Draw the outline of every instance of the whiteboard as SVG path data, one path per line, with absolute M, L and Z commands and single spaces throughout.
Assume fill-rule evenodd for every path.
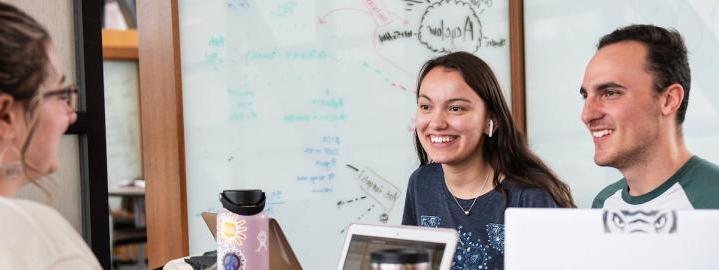
M 180 34 L 187 179 L 187 200 L 190 253 L 195 254 L 217 248 L 199 214 L 219 208 L 218 193 L 225 189 L 260 188 L 268 195 L 267 212 L 279 221 L 305 269 L 330 269 L 336 266 L 346 230 L 351 222 L 400 224 L 408 176 L 417 166 L 413 142 L 416 76 L 425 61 L 446 51 L 467 50 L 485 59 L 496 72 L 505 95 L 509 97 L 509 64 L 508 5 L 507 1 L 473 0 L 390 1 L 384 0 L 324 1 L 294 0 L 259 1 L 239 0 L 182 0 L 179 5 Z
M 695 1 L 663 0 L 622 0 L 599 1 L 547 0 L 525 1 L 525 41 L 527 120 L 529 144 L 571 187 L 578 207 L 590 207 L 594 197 L 603 187 L 622 178 L 617 169 L 597 167 L 593 161 L 593 144 L 590 136 L 580 119 L 583 103 L 578 91 L 582 81 L 586 65 L 595 52 L 599 38 L 619 27 L 634 23 L 646 23 L 675 28 L 683 35 L 688 49 L 692 80 L 687 113 L 683 127 L 686 145 L 692 153 L 715 163 L 719 163 L 719 93 L 716 89 L 719 83 L 719 2 L 711 0 Z

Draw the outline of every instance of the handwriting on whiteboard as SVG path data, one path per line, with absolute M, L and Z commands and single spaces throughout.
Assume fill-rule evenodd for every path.
M 228 96 L 229 108 L 229 120 L 233 122 L 242 122 L 248 120 L 255 119 L 258 117 L 255 104 L 255 91 L 251 90 L 247 84 L 240 87 L 228 87 L 226 91 Z
M 350 116 L 344 112 L 344 98 L 334 96 L 329 89 L 325 89 L 322 96 L 314 98 L 310 97 L 308 103 L 308 104 L 311 109 L 312 113 L 305 112 L 299 113 L 292 113 L 286 114 L 283 118 L 284 122 L 289 124 L 296 123 L 319 122 L 339 122 L 344 121 Z
M 340 155 L 341 137 L 332 135 L 326 135 L 319 138 L 319 143 L 304 147 L 303 154 L 309 157 L 312 162 L 313 167 L 310 169 L 311 173 L 296 176 L 295 181 L 304 185 L 308 185 L 309 191 L 313 193 L 329 193 L 334 190 L 333 186 L 337 176 L 335 172 L 337 165 L 337 156 Z

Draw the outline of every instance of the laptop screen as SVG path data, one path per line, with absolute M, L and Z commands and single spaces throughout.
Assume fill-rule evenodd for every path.
M 353 235 L 351 239 L 343 268 L 343 270 L 363 270 L 370 269 L 370 255 L 375 251 L 389 249 L 409 249 L 424 250 L 429 254 L 431 269 L 438 270 L 445 250 L 445 244 L 441 243 L 417 241 L 400 239 L 386 238 L 373 236 L 357 235 Z

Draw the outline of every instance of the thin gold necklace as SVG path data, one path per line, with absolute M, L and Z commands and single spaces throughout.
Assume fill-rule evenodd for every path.
M 458 206 L 464 213 L 467 216 L 469 216 L 474 205 L 478 197 L 481 196 L 485 186 L 488 180 L 490 173 L 487 173 L 483 182 L 483 184 L 480 190 L 480 194 L 476 197 L 474 199 L 472 202 L 472 203 L 468 209 L 466 210 L 462 207 L 455 196 L 451 192 L 449 193 L 453 196 L 452 197 Z

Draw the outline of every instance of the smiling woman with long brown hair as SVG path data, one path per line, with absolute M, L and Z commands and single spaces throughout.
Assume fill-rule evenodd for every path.
M 67 221 L 54 209 L 42 204 L 15 198 L 16 193 L 20 188 L 52 173 L 58 169 L 57 149 L 61 137 L 67 129 L 77 118 L 75 108 L 78 89 L 67 82 L 59 65 L 53 44 L 46 30 L 27 14 L 8 4 L 0 3 L 0 219 L 0 231 L 4 234 L 0 243 L 0 269 L 102 269 L 87 245 Z
M 479 58 L 467 52 L 456 52 L 430 60 L 423 67 L 419 76 L 417 92 L 416 133 L 415 140 L 420 167 L 410 176 L 402 224 L 408 225 L 453 228 L 458 230 L 460 239 L 452 266 L 452 270 L 469 269 L 502 269 L 504 248 L 504 210 L 508 207 L 575 207 L 569 188 L 535 155 L 530 151 L 523 137 L 516 128 L 495 76 L 487 64 Z

